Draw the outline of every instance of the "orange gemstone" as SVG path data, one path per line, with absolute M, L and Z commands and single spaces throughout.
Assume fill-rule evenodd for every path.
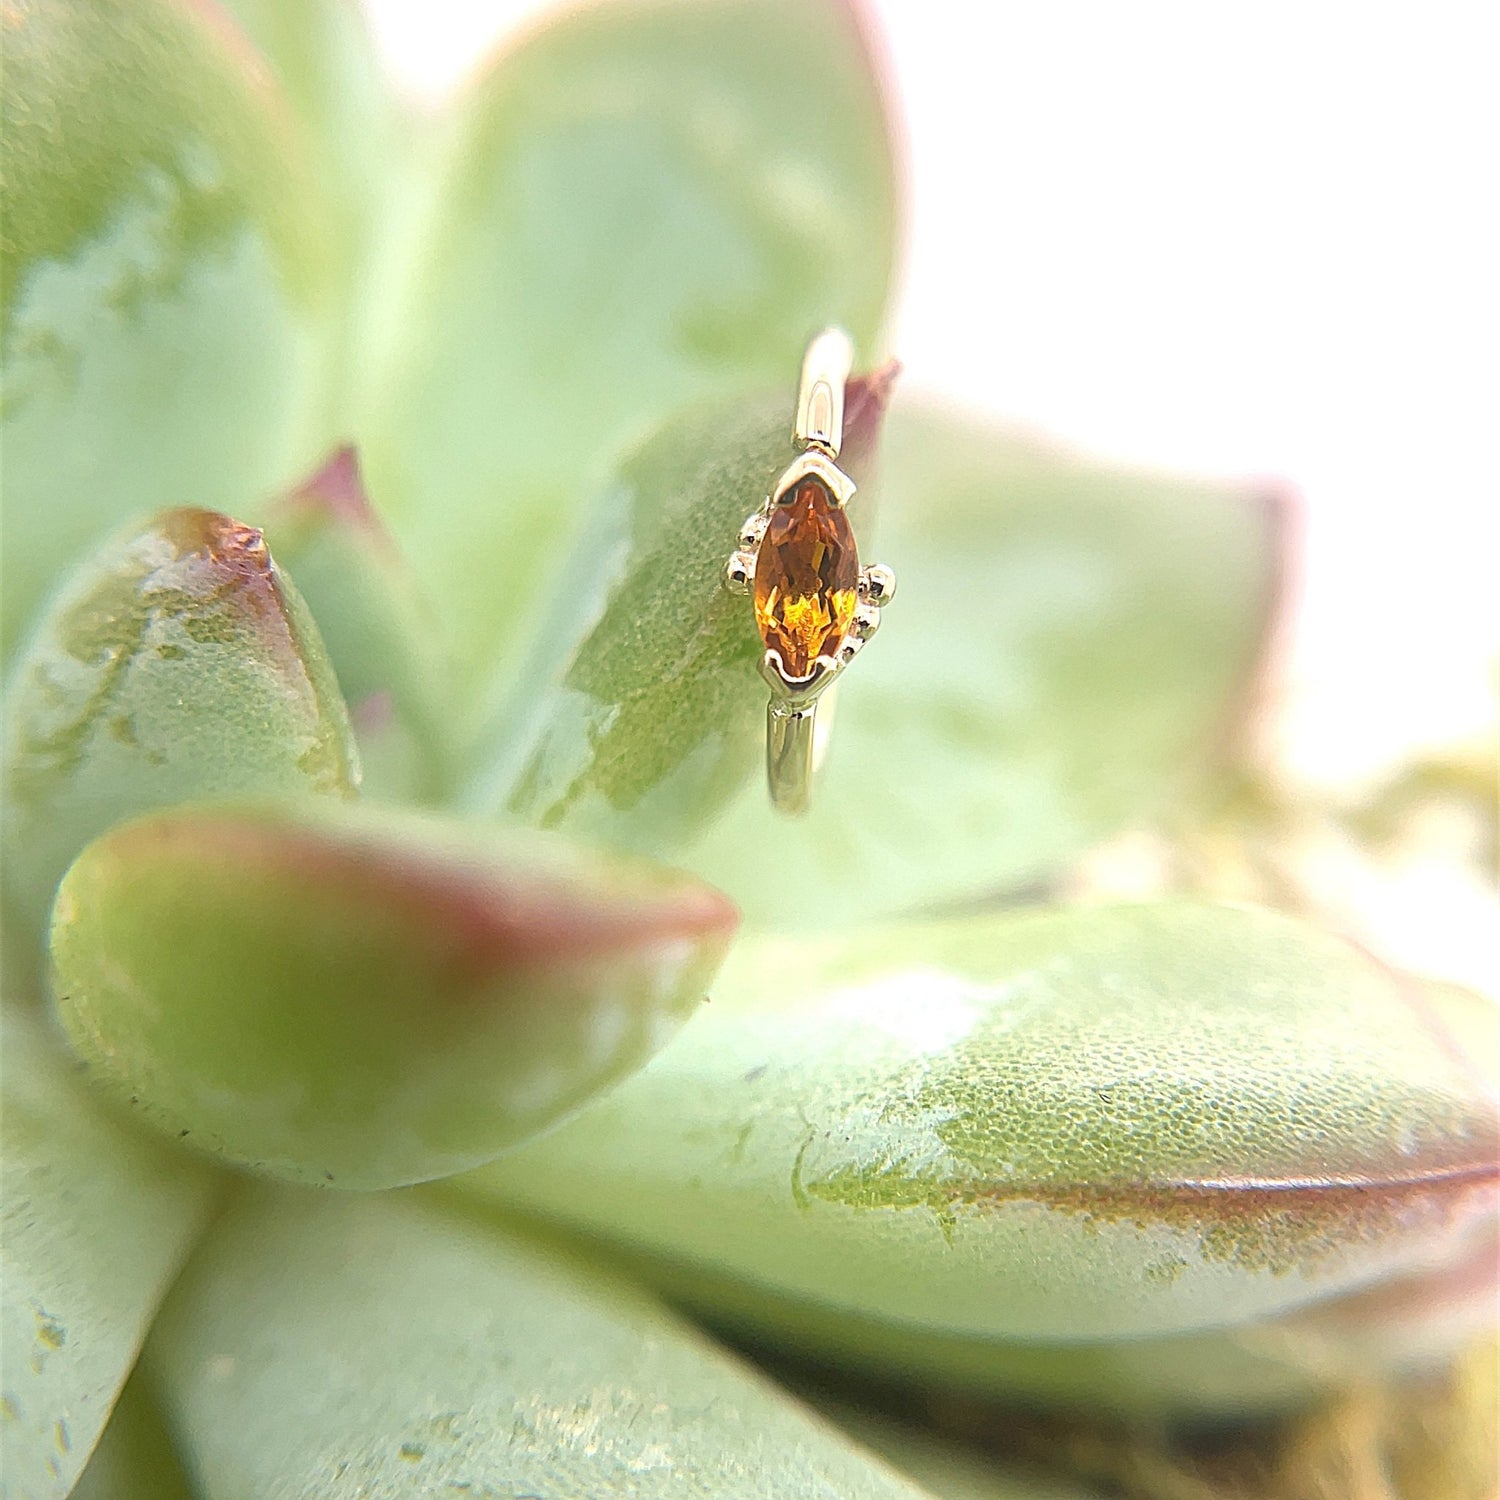
M 788 676 L 807 677 L 818 655 L 834 656 L 850 627 L 857 603 L 858 559 L 856 544 L 846 515 L 821 480 L 805 475 L 792 492 L 774 507 L 757 555 L 754 594 L 755 618 L 766 646 L 778 652 Z

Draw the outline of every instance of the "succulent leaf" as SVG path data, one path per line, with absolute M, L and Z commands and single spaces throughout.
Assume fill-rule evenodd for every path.
M 154 807 L 214 794 L 351 796 L 358 779 L 357 756 L 346 710 L 317 631 L 297 592 L 272 559 L 260 532 L 212 511 L 181 508 L 110 540 L 80 566 L 55 598 L 16 665 L 5 723 L 3 819 L 7 896 L 40 931 L 60 877 L 78 851 L 111 824 Z
M 126 1382 L 99 1442 L 71 1494 L 70 1500 L 195 1500 L 172 1445 L 161 1414 L 139 1372 Z
M 3 636 L 8 649 L 58 569 L 101 532 L 164 504 L 200 503 L 241 515 L 301 461 L 302 430 L 327 357 L 331 267 L 318 233 L 319 206 L 287 106 L 246 41 L 217 7 L 166 0 L 16 0 L 5 8 L 5 114 L 6 225 L 3 246 L 4 499 Z
M 0 1299 L 0 1466 L 10 1493 L 46 1500 L 67 1496 L 95 1444 L 163 1293 L 207 1218 L 215 1191 L 209 1171 L 130 1131 L 87 1096 L 34 1014 L 0 1009 L 4 1062 L 0 1075 L 3 1133 L 0 1169 L 3 1258 Z
M 362 300 L 372 275 L 382 230 L 400 193 L 408 141 L 417 133 L 414 121 L 405 118 L 378 56 L 368 21 L 358 0 L 221 0 L 259 50 L 297 119 L 323 206 L 318 228 L 325 249 L 338 265 L 336 345 L 321 411 L 325 414 L 318 441 L 330 446 L 346 428 L 350 394 L 358 372 L 357 342 Z
M 404 252 L 405 276 L 390 271 L 366 363 L 374 372 L 358 437 L 376 497 L 447 619 L 482 717 L 513 681 L 518 632 L 548 588 L 565 583 L 560 567 L 583 507 L 640 434 L 686 403 L 751 388 L 790 389 L 808 336 L 838 321 L 872 354 L 891 280 L 898 211 L 887 118 L 855 9 L 843 0 L 749 0 L 735 4 L 637 0 L 569 9 L 501 55 L 460 100 L 425 216 Z
M 1167 904 L 1020 914 L 741 947 L 716 988 L 712 1009 L 649 1069 L 563 1129 L 464 1180 L 478 1191 L 708 1271 L 855 1316 L 975 1338 L 1083 1341 L 1195 1332 L 1261 1320 L 1448 1260 L 1495 1216 L 1497 1124 L 1494 1087 L 1416 990 L 1345 942 L 1257 909 Z
M 268 1173 L 318 1185 L 380 1189 L 471 1167 L 563 1115 L 640 1064 L 700 1003 L 736 922 L 732 906 L 694 881 L 638 862 L 606 857 L 527 830 L 480 833 L 441 819 L 332 805 L 292 809 L 198 806 L 157 814 L 114 829 L 82 853 L 60 887 L 51 937 L 56 990 L 63 1027 L 90 1069 L 158 1128 L 199 1148 Z
M 889 1320 L 877 1310 L 863 1314 L 819 1300 L 783 1295 L 738 1276 L 663 1257 L 621 1256 L 636 1278 L 657 1287 L 675 1303 L 697 1309 L 714 1328 L 730 1330 L 758 1346 L 777 1345 L 899 1385 L 971 1398 L 1158 1420 L 1262 1420 L 1376 1381 L 1423 1379 L 1462 1351 L 1492 1321 L 1498 1263 L 1493 1235 L 1482 1234 L 1433 1251 L 1448 1262 L 1282 1316 L 1189 1334 L 1059 1341 L 968 1336 Z
M 667 422 L 629 458 L 603 494 L 567 572 L 568 584 L 487 738 L 496 746 L 466 799 L 472 807 L 587 834 L 612 844 L 664 855 L 678 848 L 719 812 L 759 763 L 766 692 L 756 666 L 764 649 L 747 603 L 723 588 L 724 565 L 746 516 L 760 504 L 790 460 L 791 403 L 785 393 L 770 398 L 698 407 Z M 884 412 L 885 385 L 879 379 L 850 382 L 850 442 L 856 457 L 871 458 Z
M 1015 1467 L 978 1448 L 940 1437 L 927 1428 L 863 1409 L 810 1388 L 803 1392 L 810 1403 L 863 1445 L 884 1457 L 899 1471 L 919 1483 L 931 1500 L 1104 1500 L 1100 1492 L 1075 1481 L 1047 1476 L 1028 1467 Z M 792 1383 L 796 1391 L 801 1382 Z
M 523 1240 L 397 1199 L 249 1196 L 222 1219 L 176 1291 L 153 1335 L 147 1361 L 207 1494 L 274 1494 L 287 1500 L 402 1500 L 441 1493 L 590 1496 L 645 1494 L 670 1500 L 716 1495 L 787 1500 L 835 1495 L 853 1500 L 920 1500 L 920 1492 L 631 1286 Z
M 450 776 L 452 703 L 450 663 L 437 644 L 431 612 L 365 494 L 354 450 L 339 449 L 310 479 L 265 511 L 265 534 L 279 563 L 291 571 L 317 622 L 350 714 L 359 746 L 364 794 L 434 803 L 446 792 Z
M 962 417 L 896 402 L 883 446 L 878 556 L 892 565 L 901 585 L 888 627 L 841 688 L 837 728 L 809 815 L 765 838 L 764 786 L 748 785 L 722 822 L 680 857 L 739 901 L 749 920 L 785 929 L 940 905 L 1044 879 L 1094 842 L 1194 787 L 1223 741 L 1277 605 L 1281 517 L 1266 497 L 1225 485 L 1110 471 Z

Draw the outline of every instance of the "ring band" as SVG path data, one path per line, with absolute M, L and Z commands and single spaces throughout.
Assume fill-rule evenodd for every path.
M 803 450 L 784 471 L 759 509 L 747 517 L 725 571 L 725 584 L 734 594 L 753 595 L 755 619 L 765 647 L 760 669 L 772 692 L 767 707 L 766 760 L 768 792 L 776 809 L 796 816 L 809 808 L 814 775 L 823 758 L 832 716 L 834 682 L 878 627 L 881 610 L 895 592 L 894 574 L 879 564 L 862 568 L 846 508 L 857 487 L 835 463 L 842 445 L 845 392 L 854 351 L 846 333 L 830 328 L 813 340 L 804 357 L 793 428 L 794 442 Z

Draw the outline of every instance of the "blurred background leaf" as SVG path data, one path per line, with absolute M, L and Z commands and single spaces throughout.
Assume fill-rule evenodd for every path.
M 190 503 L 249 517 L 261 497 L 309 461 L 319 392 L 327 375 L 338 297 L 315 179 L 288 104 L 243 37 L 218 8 L 159 0 L 97 0 L 89 5 L 17 0 L 7 7 L 4 127 L 7 200 L 3 288 L 4 484 L 3 636 L 8 649 L 60 567 L 100 532 L 134 514 Z
M 362 793 L 380 798 L 434 804 L 447 795 L 454 770 L 452 666 L 434 627 L 434 613 L 368 501 L 353 448 L 338 449 L 309 479 L 265 509 L 265 532 L 277 561 L 294 573 L 318 623 L 351 717 L 360 752 Z
M 143 1374 L 138 1370 L 127 1381 L 99 1443 L 72 1492 L 71 1500 L 196 1500 L 174 1450 L 156 1401 L 149 1391 Z

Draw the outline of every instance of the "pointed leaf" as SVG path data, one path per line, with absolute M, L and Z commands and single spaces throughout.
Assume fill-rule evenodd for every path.
M 107 543 L 83 564 L 55 599 L 17 664 L 5 725 L 3 818 L 7 890 L 19 910 L 41 928 L 59 878 L 77 852 L 96 835 L 127 816 L 153 807 L 211 794 L 351 795 L 359 775 L 347 713 L 317 632 L 296 590 L 272 560 L 260 532 L 211 511 L 175 509 Z
M 945 925 L 883 929 L 819 943 L 743 946 L 715 989 L 714 1006 L 651 1067 L 565 1128 L 466 1180 L 480 1190 L 624 1242 L 840 1311 L 968 1337 L 1092 1340 L 1205 1330 L 1267 1318 L 1445 1258 L 1496 1211 L 1499 1127 L 1493 1093 L 1420 994 L 1348 944 L 1264 911 L 1184 904 L 1008 915 Z
M 391 1500 L 443 1494 L 568 1496 L 588 1500 L 627 1495 L 693 1500 L 706 1496 L 920 1500 L 919 1492 L 631 1286 L 527 1242 L 390 1198 L 250 1197 L 221 1220 L 157 1326 L 148 1358 L 206 1500 L 273 1494 L 284 1500 Z
M 764 788 L 749 786 L 724 821 L 683 858 L 740 901 L 750 920 L 780 927 L 847 920 L 1017 888 L 1045 877 L 1092 843 L 1190 789 L 1222 742 L 1276 606 L 1281 514 L 1266 496 L 1228 485 L 1114 472 L 933 408 L 896 406 L 883 445 L 880 528 L 872 556 L 893 566 L 900 585 L 878 639 L 841 684 L 836 729 L 810 814 L 767 838 Z
M 241 514 L 299 461 L 304 410 L 323 376 L 332 293 L 317 200 L 285 102 L 245 41 L 218 8 L 175 0 L 17 0 L 6 8 L 4 315 L 4 489 L 3 634 L 8 648 L 59 568 L 102 531 L 162 504 L 198 503 Z
M 213 1194 L 212 1176 L 200 1166 L 129 1131 L 99 1109 L 70 1074 L 55 1041 L 32 1016 L 0 1010 L 4 1054 L 1 1171 L 3 1178 L 3 1271 L 0 1288 L 0 1470 L 13 1493 L 40 1500 L 66 1496 L 94 1447 L 160 1298 L 207 1217 Z
M 201 807 L 152 816 L 113 830 L 82 853 L 61 885 L 53 926 L 54 985 L 65 1030 L 91 1069 L 159 1128 L 200 1148 L 271 1173 L 321 1185 L 382 1187 L 456 1172 L 549 1124 L 639 1065 L 700 1002 L 735 924 L 734 910 L 713 891 L 653 866 L 610 859 L 525 830 L 478 835 L 457 824 L 358 808 L 290 811 Z
M 790 460 L 791 407 L 785 396 L 693 410 L 667 423 L 631 456 L 603 496 L 567 573 L 568 585 L 489 735 L 498 746 L 466 799 L 474 808 L 586 833 L 615 845 L 668 854 L 701 829 L 760 763 L 766 691 L 755 665 L 764 651 L 749 600 L 726 593 L 723 569 L 747 515 L 760 504 Z M 846 466 L 857 481 L 869 467 L 884 411 L 888 375 L 850 382 Z M 855 495 L 850 514 L 865 514 L 864 497 Z
M 759 386 L 791 392 L 805 340 L 828 322 L 842 323 L 870 356 L 884 314 L 897 232 L 888 122 L 855 9 L 844 0 L 761 0 L 705 5 L 672 0 L 569 8 L 502 55 L 469 89 L 439 164 L 431 166 L 428 213 L 379 287 L 385 318 L 373 337 L 371 390 L 358 436 L 376 495 L 462 649 L 466 685 L 511 686 L 517 630 L 558 572 L 585 498 L 595 494 L 623 448 L 684 403 Z
M 278 561 L 292 572 L 313 613 L 351 713 L 360 750 L 364 794 L 434 803 L 446 789 L 450 773 L 452 703 L 449 662 L 438 646 L 432 614 L 366 496 L 353 449 L 343 447 L 305 483 L 266 510 L 265 531 Z

